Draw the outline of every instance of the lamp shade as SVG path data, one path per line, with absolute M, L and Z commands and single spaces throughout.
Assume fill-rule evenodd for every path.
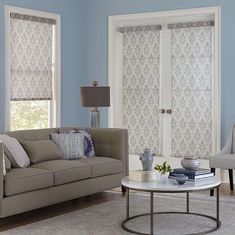
M 103 87 L 99 86 L 95 87 L 94 86 L 92 87 L 81 87 L 81 106 L 86 107 L 106 107 L 110 106 L 110 87 L 107 86 Z

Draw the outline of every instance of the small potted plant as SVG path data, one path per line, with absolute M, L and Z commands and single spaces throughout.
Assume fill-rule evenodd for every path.
M 167 162 L 166 160 L 162 165 L 158 164 L 156 165 L 154 169 L 160 173 L 159 178 L 159 182 L 161 183 L 165 183 L 167 181 L 168 175 L 169 172 L 173 170 L 171 169 L 170 165 Z

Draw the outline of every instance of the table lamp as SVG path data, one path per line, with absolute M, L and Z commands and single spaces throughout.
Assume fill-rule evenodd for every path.
M 81 87 L 81 106 L 84 107 L 92 107 L 90 114 L 91 127 L 96 127 L 96 128 L 100 127 L 100 114 L 98 108 L 99 107 L 109 107 L 110 105 L 110 87 L 106 86 L 98 86 L 98 82 L 97 81 L 93 81 L 93 86 L 89 87 Z

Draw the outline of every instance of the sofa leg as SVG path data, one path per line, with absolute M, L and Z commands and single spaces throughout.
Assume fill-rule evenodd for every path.
M 230 186 L 230 190 L 233 191 L 233 169 L 229 169 L 228 172 L 229 170 L 229 176 Z
M 211 189 L 210 192 L 210 196 L 214 196 L 214 189 Z M 214 173 L 215 176 L 215 168 L 211 168 L 211 173 Z
M 121 187 L 122 191 L 122 195 L 123 195 L 127 192 L 127 188 L 122 185 Z

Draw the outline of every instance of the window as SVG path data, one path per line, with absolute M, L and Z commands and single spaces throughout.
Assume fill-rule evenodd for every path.
M 58 15 L 34 11 L 20 8 L 6 7 L 6 50 L 7 58 L 6 62 L 7 66 L 6 77 L 6 130 L 34 129 L 54 127 L 60 124 L 60 61 L 59 55 L 60 41 L 60 18 Z
M 36 100 L 32 101 L 10 101 L 10 129 L 12 130 L 29 129 L 35 129 L 46 128 L 50 127 L 50 112 L 49 107 L 50 101 L 45 101 Z

